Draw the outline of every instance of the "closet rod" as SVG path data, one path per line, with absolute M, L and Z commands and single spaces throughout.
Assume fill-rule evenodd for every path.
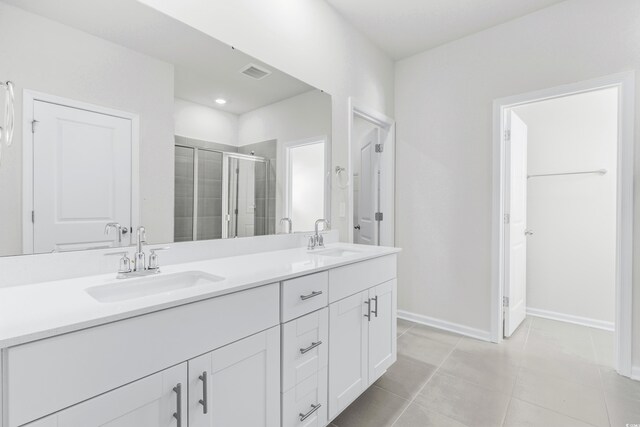
M 597 170 L 585 171 L 572 172 L 556 173 L 542 174 L 538 174 L 528 175 L 527 178 L 543 177 L 554 176 L 568 175 L 589 174 L 596 174 L 603 175 L 607 173 L 607 169 L 601 169 Z

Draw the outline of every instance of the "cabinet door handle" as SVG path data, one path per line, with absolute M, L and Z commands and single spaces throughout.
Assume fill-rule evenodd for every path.
M 321 295 L 324 292 L 320 291 L 314 291 L 310 294 L 306 295 L 300 295 L 300 299 L 304 301 L 305 300 Z
M 306 414 L 301 413 L 299 414 L 300 420 L 301 421 L 303 421 L 309 417 L 321 407 L 321 404 L 319 403 L 315 405 L 313 405 L 312 403 L 311 408 Z
M 378 315 L 378 295 L 371 299 L 375 301 L 375 310 L 371 310 L 371 311 L 375 316 L 377 319 Z
M 366 302 L 365 300 L 365 304 L 367 304 L 367 314 L 363 315 L 368 319 L 369 323 L 371 320 L 371 298 L 369 298 Z
M 300 351 L 301 354 L 304 354 L 317 347 L 321 345 L 322 343 L 322 341 L 317 341 L 319 342 L 312 342 L 310 346 L 306 348 L 301 348 Z
M 208 412 L 208 395 L 207 376 L 207 372 L 205 371 L 199 376 L 199 380 L 202 381 L 203 385 L 203 398 L 199 400 L 199 402 L 203 407 L 203 414 L 207 414 Z
M 173 417 L 176 418 L 177 422 L 177 427 L 182 427 L 182 387 L 181 383 L 179 383 L 173 388 L 173 392 L 175 392 L 177 397 L 176 398 L 177 401 L 176 412 L 173 413 Z

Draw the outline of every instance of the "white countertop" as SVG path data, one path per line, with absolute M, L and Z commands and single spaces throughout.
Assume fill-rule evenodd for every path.
M 354 249 L 357 253 L 340 257 L 319 256 L 316 252 L 302 248 L 274 251 L 165 266 L 161 268 L 160 275 L 190 271 L 200 271 L 222 277 L 225 279 L 206 286 L 187 288 L 119 302 L 107 303 L 98 302 L 85 291 L 89 288 L 114 282 L 116 273 L 32 284 L 0 289 L 0 349 L 132 317 L 222 295 L 268 284 L 365 260 L 399 252 L 398 248 L 368 246 L 337 243 L 327 245 L 327 249 L 335 248 Z M 117 281 L 122 284 L 131 278 Z

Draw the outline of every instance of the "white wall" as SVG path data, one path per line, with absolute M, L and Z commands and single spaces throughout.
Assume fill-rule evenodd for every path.
M 352 27 L 325 2 L 317 0 L 276 0 L 266 1 L 244 0 L 227 1 L 223 0 L 141 0 L 141 1 L 257 58 L 309 84 L 324 90 L 333 96 L 332 169 L 337 165 L 347 166 L 348 152 L 347 146 L 348 96 L 354 96 L 367 105 L 393 116 L 393 82 L 394 70 L 392 61 L 369 41 Z M 332 225 L 340 230 L 341 239 L 346 240 L 351 232 L 348 228 L 347 216 L 339 217 L 339 202 L 347 203 L 347 189 L 338 189 L 334 182 L 332 193 Z
M 498 98 L 584 80 L 628 70 L 640 70 L 640 2 L 633 0 L 569 0 L 524 17 L 400 61 L 396 69 L 397 165 L 397 243 L 403 250 L 399 257 L 399 305 L 402 309 L 472 328 L 488 334 L 491 324 L 492 107 L 492 102 Z M 634 266 L 634 312 L 640 314 L 640 216 L 640 185 L 635 185 L 636 208 Z M 634 318 L 634 364 L 640 365 L 640 315 Z M 636 142 L 640 140 L 640 111 L 636 110 Z M 640 147 L 636 146 L 636 169 L 640 170 Z M 640 85 L 636 85 L 636 98 L 640 100 Z
M 22 97 L 24 88 L 134 113 L 140 114 L 141 171 L 147 171 L 141 175 L 140 189 L 141 205 L 141 222 L 147 227 L 149 239 L 155 242 L 167 242 L 172 240 L 173 232 L 173 90 L 173 66 L 17 8 L 0 3 L 0 78 L 13 80 L 16 91 L 16 129 L 13 146 L 3 151 L 4 156 L 0 170 L 0 255 L 22 253 L 21 200 L 22 178 Z M 167 172 L 160 175 L 157 171 Z
M 528 180 L 527 207 L 527 227 L 535 233 L 527 239 L 527 308 L 583 318 L 613 326 L 615 318 L 616 216 L 618 88 L 608 89 L 524 105 L 513 109 L 528 127 L 528 174 L 534 174 L 607 169 L 606 175 L 576 175 L 532 178 Z
M 241 146 L 276 139 L 280 142 L 289 142 L 317 136 L 331 136 L 331 97 L 317 90 L 313 90 L 302 94 L 246 113 L 239 116 L 238 127 L 238 145 Z
M 175 135 L 212 142 L 236 146 L 238 145 L 238 116 L 234 114 L 218 110 L 207 106 L 176 98 L 174 108 Z
M 332 130 L 331 97 L 317 90 L 313 90 L 302 94 L 252 111 L 239 116 L 238 125 L 238 145 L 242 146 L 269 140 L 277 140 L 276 199 L 275 214 L 277 232 L 285 232 L 285 225 L 279 224 L 279 219 L 285 216 L 284 209 L 284 188 L 285 176 L 283 144 L 304 140 L 309 138 L 322 137 L 331 138 Z M 300 224 L 294 224 L 294 229 L 301 231 Z M 319 193 L 316 197 L 323 197 Z

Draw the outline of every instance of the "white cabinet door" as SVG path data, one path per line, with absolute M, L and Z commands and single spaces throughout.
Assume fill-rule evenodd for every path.
M 343 410 L 368 387 L 368 321 L 366 316 L 368 313 L 369 291 L 367 290 L 338 301 L 330 305 L 329 336 L 330 341 L 329 350 L 329 419 L 331 419 Z
M 53 415 L 30 424 L 29 427 L 187 427 L 186 405 L 187 401 L 187 364 L 184 363 L 137 381 L 59 412 Z
M 369 290 L 369 298 L 371 298 L 372 310 L 372 315 L 369 324 L 369 384 L 373 384 L 396 360 L 396 279 L 377 286 Z
M 195 359 L 189 361 L 189 427 L 279 427 L 280 423 L 280 326 L 268 330 L 238 341 Z

